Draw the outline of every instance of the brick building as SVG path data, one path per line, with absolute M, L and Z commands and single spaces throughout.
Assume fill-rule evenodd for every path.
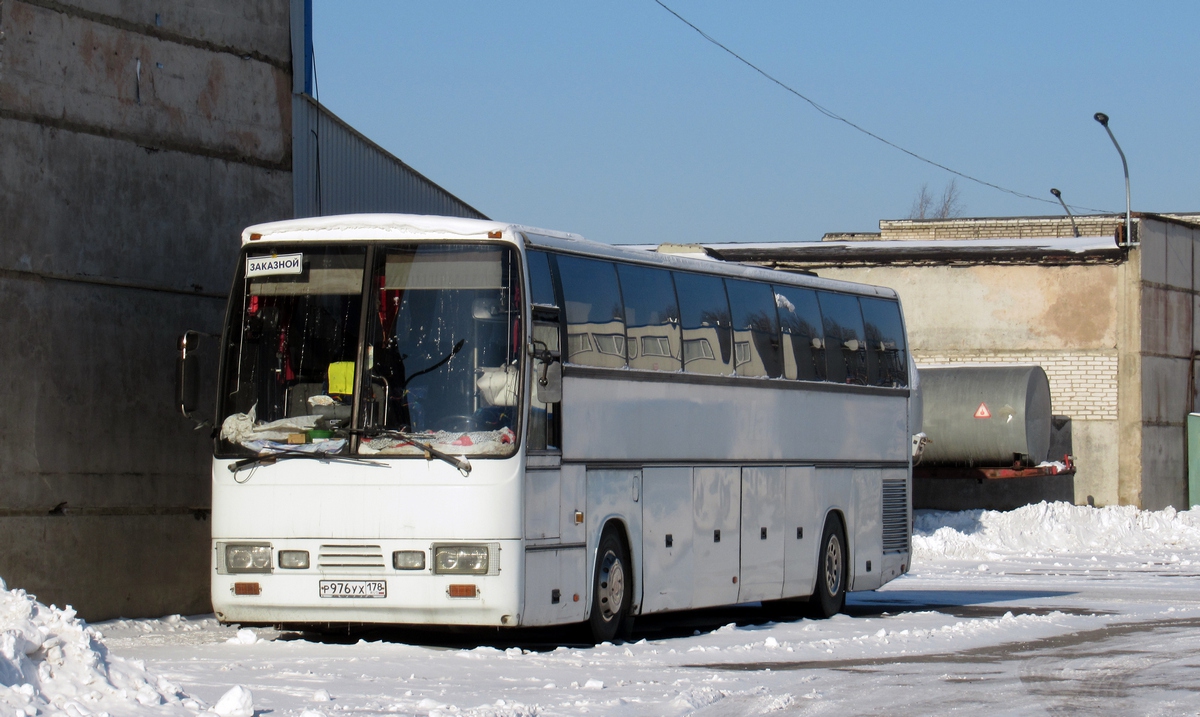
M 913 354 L 918 366 L 954 364 L 1038 364 L 1048 373 L 1055 415 L 1070 417 L 1077 465 L 1076 502 L 1135 505 L 1144 508 L 1187 507 L 1185 427 L 1187 413 L 1196 409 L 1196 360 L 1200 344 L 1200 215 L 1136 215 L 1134 219 L 1135 246 L 1123 248 L 1116 243 L 1124 229 L 1124 215 L 1077 216 L 1074 228 L 1068 217 L 1034 217 L 880 221 L 880 233 L 827 234 L 822 242 L 708 244 L 701 249 L 714 258 L 790 270 L 816 271 L 820 276 L 889 286 L 900 292 Z

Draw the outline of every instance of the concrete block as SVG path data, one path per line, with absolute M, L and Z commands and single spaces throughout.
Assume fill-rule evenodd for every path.
M 96 14 L 110 18 L 112 22 L 131 26 L 144 34 L 155 34 L 168 38 L 174 37 L 241 55 L 256 52 L 286 66 L 290 61 L 289 0 L 257 0 L 253 2 L 240 2 L 228 0 L 191 0 L 185 3 L 164 3 L 153 0 L 57 0 L 57 4 L 67 13 L 74 11 L 86 15 Z
M 0 119 L 0 217 L 4 217 L 4 233 L 0 248 L 0 266 L 71 275 L 78 274 L 157 284 L 185 291 L 227 293 L 242 229 L 252 223 L 291 217 L 291 173 L 175 152 L 153 152 L 130 142 L 46 128 L 28 122 Z
M 1151 220 L 1141 219 L 1139 223 L 1139 231 L 1141 270 L 1141 277 L 1143 281 L 1159 284 L 1166 284 L 1166 224 Z
M 173 408 L 175 341 L 188 328 L 210 330 L 221 325 L 224 301 L 70 282 L 0 277 L 0 337 L 0 362 L 10 380 L 0 384 L 0 436 L 0 508 L 52 507 L 63 501 L 74 507 L 137 505 L 207 506 L 211 445 L 206 432 L 198 432 Z M 210 401 L 214 376 L 207 376 Z
M 1193 280 L 1193 259 L 1195 231 L 1179 225 L 1167 224 L 1166 266 L 1166 283 L 1171 286 L 1186 290 L 1194 289 Z
M 1168 506 L 1181 510 L 1187 510 L 1187 482 L 1184 455 L 1185 427 L 1181 426 L 1144 426 L 1142 444 L 1142 502 L 1140 507 L 1147 510 L 1160 510 Z
M 1192 351 L 1200 351 L 1200 296 L 1194 296 L 1192 302 Z
M 1188 412 L 1187 391 L 1188 360 L 1180 358 L 1168 358 L 1153 356 L 1142 356 L 1142 421 L 1158 423 L 1167 422 L 1182 424 Z
M 267 63 L 154 38 L 30 4 L 12 2 L 4 7 L 4 70 L 0 75 L 0 106 L 19 116 L 44 119 L 61 127 L 77 127 L 94 134 L 131 138 L 146 146 L 214 154 L 290 169 L 291 77 L 287 70 Z
M 67 516 L 0 517 L 0 572 L 10 588 L 23 588 L 47 604 L 72 605 L 82 618 L 92 622 L 122 617 L 156 617 L 173 613 L 194 614 L 210 612 L 209 581 L 211 540 L 209 522 L 190 515 L 145 515 Z
M 1085 506 L 1090 495 L 1095 505 L 1117 505 L 1119 501 L 1118 490 L 1118 458 L 1119 448 L 1117 420 L 1082 420 L 1075 418 L 1072 422 L 1072 446 L 1077 470 L 1074 482 L 1074 503 Z
M 1190 348 L 1193 341 L 1193 297 L 1186 292 L 1144 286 L 1142 304 L 1142 352 L 1185 357 L 1190 356 Z
M 1192 231 L 1193 248 L 1192 255 L 1193 259 L 1192 272 L 1192 287 L 1196 289 L 1200 290 L 1200 231 Z

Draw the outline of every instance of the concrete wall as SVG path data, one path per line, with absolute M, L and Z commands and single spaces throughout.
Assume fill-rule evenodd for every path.
M 1097 505 L 1120 503 L 1118 465 L 1118 336 L 1120 327 L 1122 265 L 1100 263 L 1062 266 L 1012 265 L 942 266 L 887 266 L 819 269 L 820 276 L 889 286 L 900 292 L 914 358 L 918 365 L 957 363 L 1034 363 L 1042 366 L 1050 380 L 1054 414 L 1072 416 L 1073 450 L 1079 469 L 1075 480 L 1076 502 L 1085 504 L 1090 496 Z
M 1194 352 L 1200 351 L 1200 335 L 1197 331 L 1197 308 L 1200 303 L 1200 247 L 1200 231 L 1174 223 L 1143 219 L 1139 221 L 1140 256 L 1140 348 L 1142 460 L 1141 503 L 1145 508 L 1159 508 L 1169 505 L 1182 509 L 1187 508 L 1187 491 L 1185 443 L 1187 414 L 1196 408 L 1195 378 L 1188 386 Z
M 71 603 L 88 619 L 207 611 L 209 438 L 179 418 L 172 404 L 175 340 L 184 329 L 219 330 L 239 231 L 252 223 L 292 216 L 289 17 L 287 1 L 210 0 L 168 5 L 133 0 L 4 0 L 0 5 L 0 297 L 0 363 L 5 377 L 0 390 L 0 577 L 48 602 Z

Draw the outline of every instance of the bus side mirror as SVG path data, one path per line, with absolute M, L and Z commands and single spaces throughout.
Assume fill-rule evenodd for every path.
M 197 352 L 200 333 L 195 331 L 188 331 L 180 337 L 178 344 L 179 354 L 176 363 L 176 403 L 183 416 L 196 420 L 191 414 L 197 409 L 199 401 L 200 375 L 200 364 Z
M 556 359 L 552 359 L 543 364 L 541 375 L 536 378 L 538 401 L 543 404 L 561 403 L 562 393 L 562 363 Z

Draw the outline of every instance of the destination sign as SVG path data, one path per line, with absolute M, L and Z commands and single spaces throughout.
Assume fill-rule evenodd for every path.
M 303 254 L 298 254 L 252 257 L 247 257 L 246 278 L 262 276 L 290 274 L 301 274 L 303 269 Z

